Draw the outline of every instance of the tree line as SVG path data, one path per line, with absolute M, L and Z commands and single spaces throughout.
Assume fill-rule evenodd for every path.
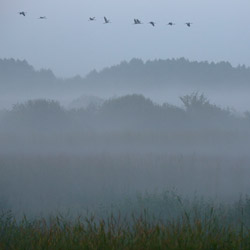
M 196 93 L 180 97 L 183 105 L 180 107 L 166 103 L 162 105 L 156 104 L 149 99 L 137 94 L 124 96 L 107 100 L 100 106 L 92 104 L 86 108 L 72 109 L 68 110 L 63 108 L 58 102 L 51 100 L 31 100 L 21 104 L 14 105 L 12 109 L 8 111 L 2 111 L 0 118 L 2 127 L 9 129 L 12 127 L 17 129 L 21 128 L 29 130 L 39 129 L 38 130 L 46 128 L 48 131 L 51 129 L 94 130 L 139 130 L 157 130 L 165 131 L 169 130 L 222 129 L 234 129 L 238 128 L 250 130 L 250 126 L 249 112 L 246 112 L 244 116 L 236 116 L 229 109 L 225 109 L 213 104 L 202 94 Z

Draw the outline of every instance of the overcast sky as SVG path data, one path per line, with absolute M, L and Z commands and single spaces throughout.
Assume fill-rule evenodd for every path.
M 145 60 L 149 59 L 185 57 L 192 60 L 201 60 L 216 61 L 225 60 L 230 61 L 233 65 L 242 64 L 250 65 L 250 0 L 140 0 L 31 0 L 0 0 L 0 58 L 6 58 L 25 59 L 37 69 L 42 68 L 51 68 L 57 76 L 69 77 L 78 74 L 83 76 L 93 69 L 98 69 L 118 63 L 123 60 L 129 60 L 134 57 Z M 132 25 L 134 18 L 141 19 L 145 25 Z M 112 23 L 107 25 L 103 24 L 103 15 L 108 17 Z M 89 16 L 96 16 L 97 22 L 88 22 Z M 27 17 L 18 15 L 18 11 L 27 11 Z M 189 21 L 194 23 L 190 29 L 183 24 Z M 172 27 L 165 25 L 170 21 L 176 22 L 176 26 Z M 156 28 L 151 27 L 147 22 L 156 21 Z M 38 16 L 47 16 L 48 20 L 38 20 Z

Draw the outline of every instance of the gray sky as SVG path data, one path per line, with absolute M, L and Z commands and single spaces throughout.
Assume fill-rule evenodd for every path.
M 141 58 L 145 60 L 150 59 L 180 57 L 185 57 L 192 60 L 201 60 L 216 61 L 225 60 L 230 61 L 233 65 L 242 64 L 250 65 L 250 52 L 249 48 L 250 40 L 250 0 L 244 0 L 136 0 L 28 0 L 0 0 L 0 58 L 8 58 L 25 59 L 37 69 L 42 68 L 51 68 L 57 76 L 69 77 L 78 74 L 83 76 L 94 68 L 98 70 L 106 66 L 116 64 L 123 60 L 129 60 L 134 57 Z M 140 26 L 132 25 L 133 18 L 139 18 L 145 23 Z M 110 19 L 113 24 L 103 25 L 103 15 Z M 195 24 L 189 29 L 183 24 L 189 20 Z M 96 16 L 97 22 L 88 22 L 88 16 Z M 27 11 L 27 17 L 23 17 L 17 14 L 18 11 Z M 155 21 L 157 26 L 154 28 L 147 24 L 151 20 Z M 166 25 L 170 20 L 177 24 L 174 28 Z M 48 20 L 38 20 L 37 17 L 46 15 Z

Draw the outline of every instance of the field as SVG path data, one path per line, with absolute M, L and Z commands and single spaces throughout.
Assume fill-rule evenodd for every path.
M 89 155 L 75 155 L 51 156 L 47 155 L 33 156 L 1 156 L 1 182 L 0 203 L 1 209 L 0 234 L 0 249 L 250 249 L 250 200 L 246 195 L 249 189 L 248 176 L 249 158 L 212 156 L 151 154 L 139 155 L 101 154 Z
M 30 220 L 24 217 L 18 221 L 14 219 L 11 213 L 2 213 L 0 221 L 0 249 L 110 249 L 214 249 L 249 249 L 250 245 L 250 233 L 249 231 L 250 213 L 249 199 L 243 200 L 230 206 L 216 206 L 201 201 L 197 202 L 187 203 L 183 202 L 180 197 L 171 195 L 171 200 L 177 206 L 180 213 L 177 217 L 167 220 L 152 216 L 146 209 L 139 214 L 126 215 L 119 213 L 110 215 L 102 219 L 98 219 L 93 215 L 83 218 L 79 216 L 73 219 L 60 215 Z M 159 197 L 151 197 L 150 202 L 155 203 Z M 145 200 L 150 197 L 144 197 Z

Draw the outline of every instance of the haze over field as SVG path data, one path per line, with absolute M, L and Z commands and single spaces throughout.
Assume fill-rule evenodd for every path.
M 66 110 L 55 101 L 35 100 L 15 105 L 12 109 L 0 112 L 0 177 L 1 189 L 0 194 L 2 208 L 11 210 L 18 214 L 23 212 L 34 215 L 52 213 L 58 209 L 63 211 L 82 212 L 90 211 L 102 213 L 114 205 L 130 210 L 133 206 L 137 207 L 137 195 L 146 191 L 150 194 L 156 192 L 161 201 L 161 192 L 174 189 L 183 196 L 191 197 L 195 194 L 218 201 L 235 202 L 241 195 L 246 196 L 250 191 L 249 180 L 250 116 L 248 112 L 241 116 L 237 116 L 229 110 L 220 108 L 210 103 L 203 95 L 194 94 L 181 97 L 184 108 L 180 108 L 166 103 L 162 105 L 155 104 L 141 95 L 130 95 L 101 102 L 99 98 L 91 98 L 92 104 L 86 107 Z
M 250 159 L 249 155 L 250 141 L 250 63 L 249 48 L 250 34 L 248 30 L 250 2 L 244 0 L 230 1 L 200 0 L 154 1 L 142 0 L 70 1 L 60 0 L 48 1 L 14 0 L 0 1 L 0 32 L 1 36 L 0 57 L 0 209 L 6 210 L 10 209 L 16 214 L 24 213 L 36 215 L 71 209 L 75 212 L 99 212 L 102 216 L 104 211 L 116 206 L 125 213 L 131 211 L 131 207 L 141 210 L 146 206 L 152 206 L 153 210 L 163 214 L 167 206 L 161 206 L 164 199 L 168 205 L 177 198 L 166 199 L 165 191 L 175 189 L 182 196 L 189 198 L 196 194 L 220 202 L 234 203 L 241 196 L 249 195 Z M 147 192 L 150 198 L 143 198 L 137 203 L 137 197 Z M 96 21 L 90 21 L 89 17 L 96 17 Z M 166 25 L 172 21 L 176 25 Z M 110 24 L 103 16 L 111 20 Z

